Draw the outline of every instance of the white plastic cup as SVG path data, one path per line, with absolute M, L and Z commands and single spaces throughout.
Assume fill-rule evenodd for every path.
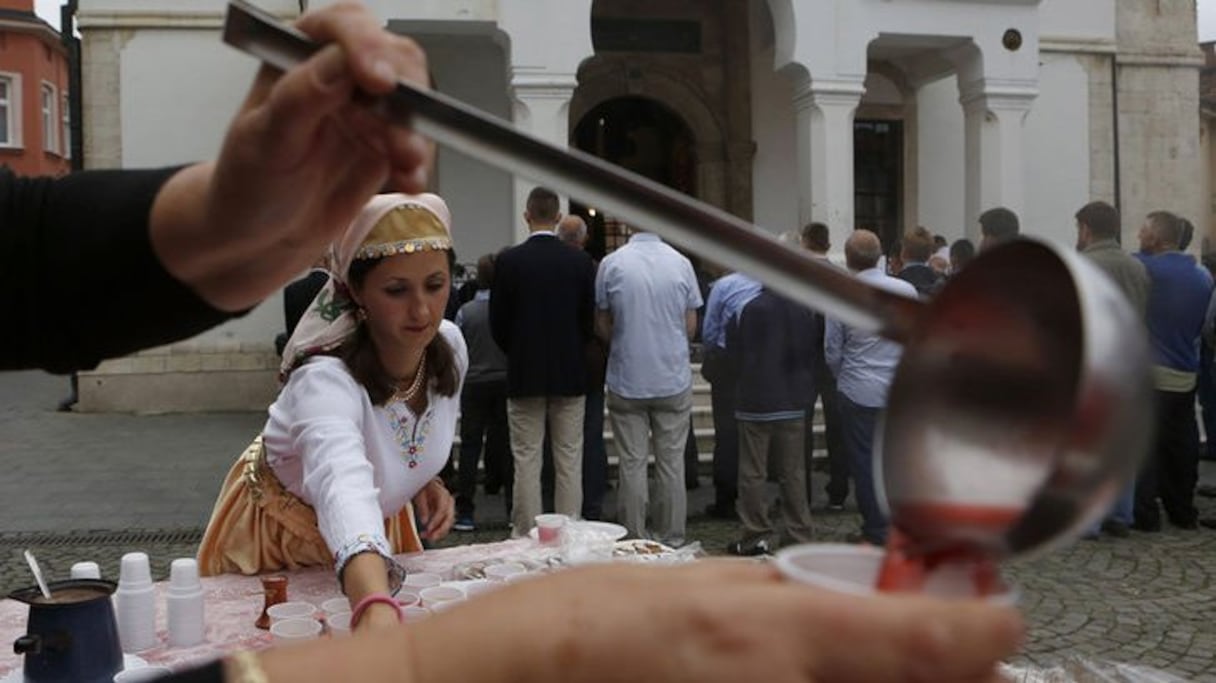
M 534 520 L 537 528 L 537 540 L 542 545 L 551 546 L 558 545 L 561 541 L 563 531 L 569 521 L 569 516 L 562 514 L 541 514 L 535 516 Z
M 527 573 L 527 569 L 522 564 L 511 562 L 506 563 L 491 565 L 484 568 L 484 574 L 486 579 L 496 582 L 503 582 L 508 581 L 511 577 Z
M 126 669 L 115 674 L 113 678 L 113 683 L 140 683 L 159 679 L 172 673 L 172 669 L 164 666 L 149 665 L 135 668 Z
M 321 602 L 321 609 L 327 617 L 344 612 L 350 612 L 352 608 L 349 601 L 346 597 L 335 597 Z
M 864 597 L 876 595 L 879 575 L 886 551 L 878 547 L 841 544 L 804 544 L 783 549 L 777 553 L 775 563 L 782 575 L 790 580 L 839 593 Z M 994 604 L 1013 606 L 1018 598 L 1017 590 L 1007 587 L 999 594 L 979 595 L 973 576 L 973 566 L 966 564 L 945 564 L 934 569 L 927 574 L 921 594 L 942 599 L 981 599 Z
M 462 585 L 468 599 L 472 599 L 478 596 L 489 592 L 502 585 L 499 583 L 483 579 L 470 581 Z
M 326 613 L 326 623 L 329 629 L 331 636 L 337 637 L 349 635 L 351 631 L 351 622 L 352 614 L 349 610 L 344 612 Z
M 95 562 L 89 561 L 75 563 L 70 569 L 70 579 L 101 579 L 100 566 Z
M 400 608 L 419 606 L 421 603 L 421 595 L 417 593 L 404 591 L 400 591 L 394 597 Z
M 276 642 L 296 642 L 313 639 L 319 637 L 322 631 L 322 624 L 314 618 L 286 618 L 271 624 L 270 632 Z
M 315 620 L 317 610 L 315 606 L 310 603 L 298 601 L 292 601 L 277 604 L 267 609 L 267 614 L 271 617 L 272 624 L 276 622 L 291 619 L 306 619 Z
M 408 623 L 427 618 L 433 613 L 427 607 L 416 606 L 418 607 L 407 607 L 402 610 L 406 622 Z
M 419 590 L 439 585 L 444 581 L 440 575 L 426 572 L 409 573 L 404 580 L 402 585 Z
M 421 590 L 420 594 L 422 601 L 422 605 L 433 610 L 438 606 L 445 603 L 462 601 L 466 599 L 466 595 L 463 590 L 454 586 L 435 586 Z

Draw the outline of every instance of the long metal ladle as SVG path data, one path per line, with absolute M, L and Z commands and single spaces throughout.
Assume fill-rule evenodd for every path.
M 984 252 L 928 305 L 873 288 L 819 263 L 742 220 L 581 152 L 559 148 L 520 133 L 505 123 L 440 93 L 421 90 L 405 83 L 374 103 L 388 118 L 481 161 L 550 186 L 712 260 L 753 275 L 773 289 L 856 328 L 875 332 L 906 345 L 892 388 L 875 460 L 893 521 L 924 553 L 963 547 L 1000 558 L 1066 541 L 1102 514 L 1136 470 L 1151 435 L 1151 388 L 1147 344 L 1142 325 L 1113 283 L 1078 255 L 1042 241 L 1020 241 Z M 306 60 L 321 47 L 303 33 L 242 0 L 230 2 L 223 40 L 284 71 Z

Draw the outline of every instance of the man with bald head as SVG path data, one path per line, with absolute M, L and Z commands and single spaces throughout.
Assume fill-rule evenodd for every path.
M 825 361 L 837 380 L 839 413 L 845 446 L 854 483 L 856 499 L 863 519 L 860 540 L 877 545 L 885 544 L 888 523 L 879 505 L 874 482 L 872 456 L 875 431 L 886 405 L 888 391 L 902 353 L 902 346 L 870 332 L 853 328 L 830 317 L 826 322 L 824 347 Z M 911 283 L 885 274 L 878 266 L 882 253 L 881 244 L 876 234 L 867 230 L 855 230 L 845 244 L 846 263 L 850 271 L 866 284 L 914 299 L 919 295 Z
M 580 250 L 584 249 L 588 236 L 587 226 L 584 220 L 578 215 L 571 214 L 563 217 L 556 228 L 556 234 L 559 240 L 568 246 Z

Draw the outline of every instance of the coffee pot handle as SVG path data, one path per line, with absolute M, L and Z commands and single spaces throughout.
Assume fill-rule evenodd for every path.
M 19 655 L 30 654 L 39 654 L 42 650 L 42 638 L 37 635 L 25 635 L 18 638 L 13 644 L 13 649 L 14 653 Z

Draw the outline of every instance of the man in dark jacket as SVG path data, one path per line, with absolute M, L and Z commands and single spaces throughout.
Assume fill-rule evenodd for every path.
M 595 268 L 589 256 L 563 245 L 553 232 L 561 217 L 558 196 L 549 189 L 537 187 L 529 195 L 524 216 L 531 233 L 524 243 L 502 252 L 496 262 L 489 312 L 492 336 L 508 358 L 508 417 L 515 472 L 512 515 L 514 536 L 526 535 L 534 524 L 534 517 L 542 512 L 541 480 L 542 446 L 547 422 L 554 455 L 556 475 L 555 512 L 577 517 L 581 511 L 582 496 L 581 473 L 584 408 L 587 378 L 584 350 L 593 333 Z
M 809 401 L 807 389 L 813 382 L 810 349 L 814 343 L 815 325 L 813 312 L 766 289 L 744 307 L 736 322 L 728 326 L 726 348 L 737 379 L 736 410 L 739 432 L 738 513 L 744 528 L 744 537 L 728 546 L 728 552 L 738 555 L 755 555 L 768 553 L 776 540 L 768 512 L 770 504 L 765 492 L 770 452 L 778 464 L 778 476 L 781 493 L 781 513 L 786 535 L 800 542 L 811 542 L 811 523 L 806 481 L 805 439 L 806 417 Z

